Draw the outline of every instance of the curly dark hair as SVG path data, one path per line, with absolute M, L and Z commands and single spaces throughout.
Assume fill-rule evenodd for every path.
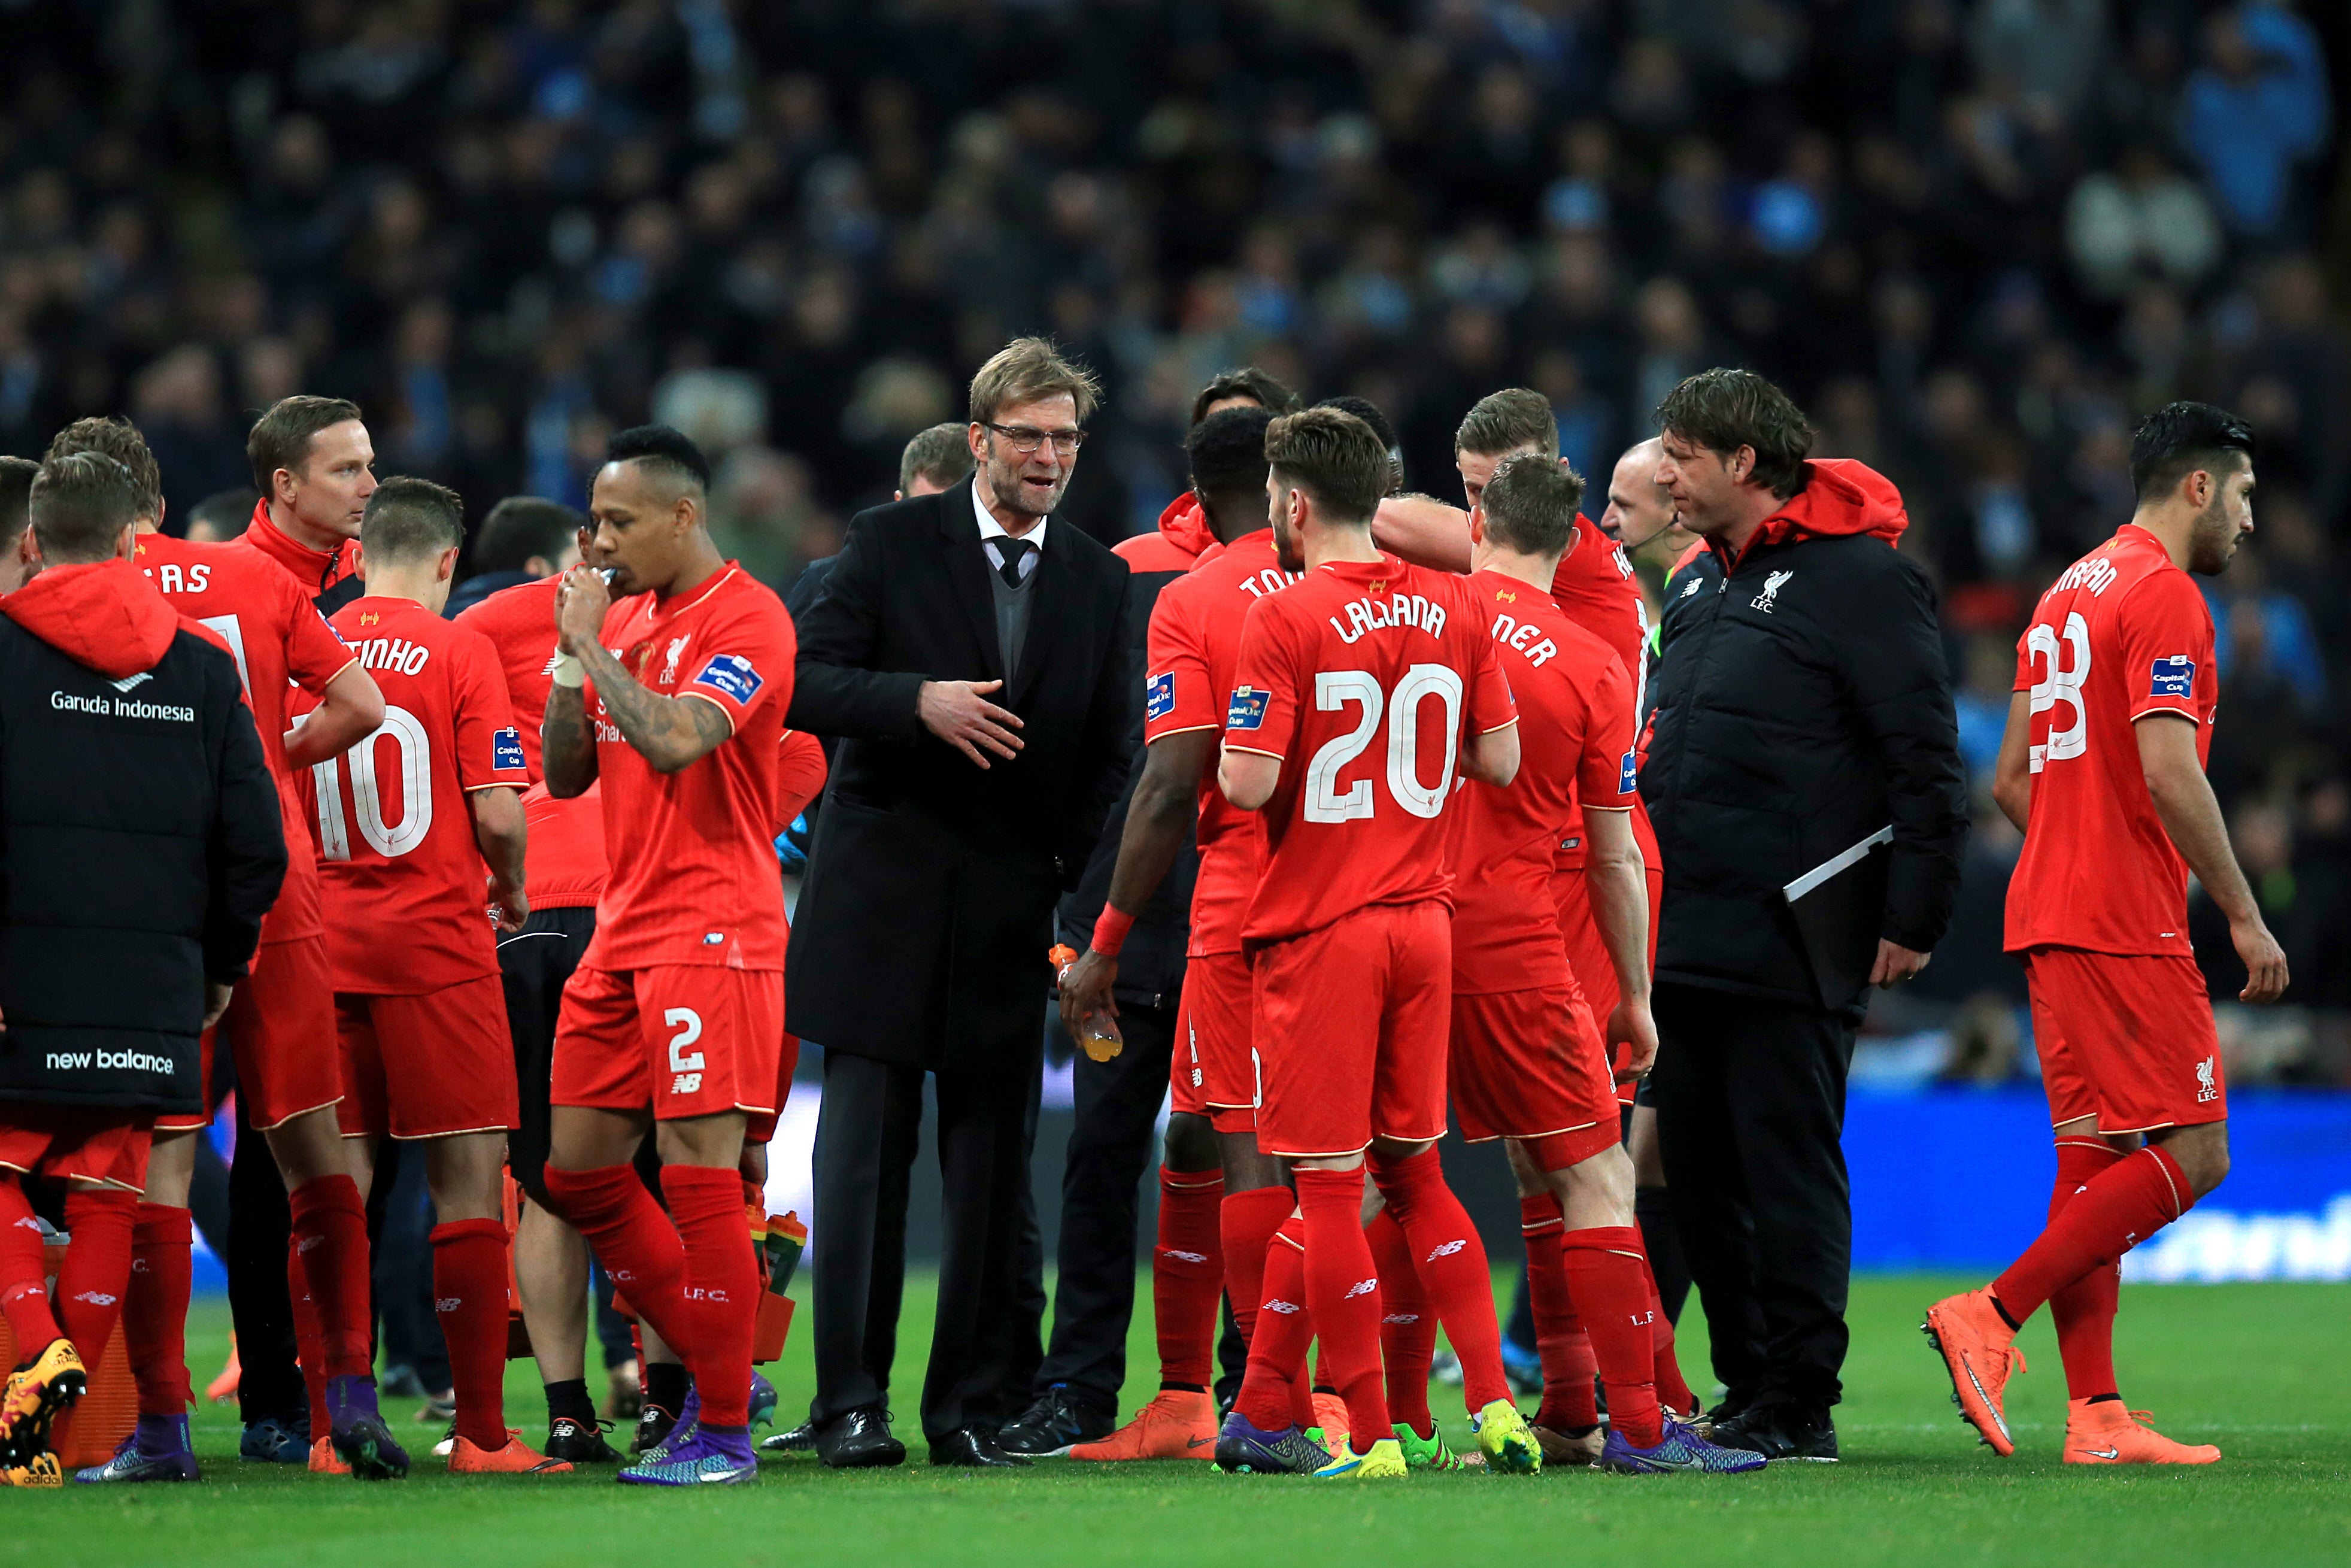
M 1677 384 L 1659 403 L 1656 413 L 1659 430 L 1727 457 L 1744 445 L 1756 454 L 1751 479 L 1784 500 L 1800 487 L 1803 462 L 1813 444 L 1813 433 L 1801 410 L 1786 393 L 1766 378 L 1743 369 L 1719 367 L 1696 373 Z

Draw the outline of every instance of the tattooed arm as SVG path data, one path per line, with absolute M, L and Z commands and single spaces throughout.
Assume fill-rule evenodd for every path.
M 706 755 L 732 736 L 732 720 L 716 703 L 690 696 L 664 697 L 641 685 L 598 640 L 610 597 L 601 574 L 582 566 L 569 572 L 558 601 L 559 648 L 579 661 L 585 676 L 595 683 L 603 709 L 623 737 L 658 773 L 676 773 Z M 581 793 L 595 776 L 594 749 L 581 688 L 558 684 L 551 695 L 542 732 L 548 751 L 545 766 L 550 794 L 563 796 Z M 561 747 L 560 773 L 556 748 Z

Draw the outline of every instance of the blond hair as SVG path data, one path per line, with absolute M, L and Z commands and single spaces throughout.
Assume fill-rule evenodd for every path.
M 988 360 L 973 377 L 969 392 L 969 418 L 974 423 L 993 423 L 1000 409 L 1064 393 L 1073 398 L 1077 423 L 1082 425 L 1097 406 L 1101 393 L 1100 381 L 1091 370 L 1062 356 L 1054 344 L 1041 337 L 1016 338 Z

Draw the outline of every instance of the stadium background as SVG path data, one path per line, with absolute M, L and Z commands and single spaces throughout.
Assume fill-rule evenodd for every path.
M 2045 580 L 2129 512 L 2126 433 L 2137 413 L 2177 395 L 2237 407 L 2262 431 L 2260 534 L 2209 594 L 2220 626 L 2224 695 L 2211 768 L 2244 860 L 2295 968 L 2284 1009 L 2220 1009 L 2241 1149 L 2230 1189 L 2134 1267 L 2168 1275 L 2351 1275 L 2351 371 L 2341 318 L 2351 204 L 2332 122 L 2351 49 L 2341 7 L 2083 0 L 702 0 L 486 4 L 455 0 L 0 0 L 0 450 L 34 455 L 72 416 L 128 410 L 160 455 L 173 532 L 205 497 L 243 486 L 248 413 L 298 389 L 360 399 L 387 472 L 423 473 L 458 487 L 475 517 L 517 490 L 579 502 L 607 432 L 652 416 L 688 427 L 720 462 L 713 511 L 725 547 L 779 590 L 889 486 L 904 436 L 960 409 L 963 380 L 1008 335 L 1049 331 L 1100 369 L 1109 387 L 1067 514 L 1105 540 L 1144 529 L 1182 482 L 1180 438 L 1192 392 L 1215 369 L 1254 361 L 1310 392 L 1370 395 L 1397 423 L 1412 487 L 1451 496 L 1450 431 L 1475 396 L 1512 382 L 1543 390 L 1579 469 L 1602 476 L 1666 387 L 1707 363 L 1744 362 L 1786 382 L 1820 427 L 1819 453 L 1865 458 L 1901 484 L 1914 521 L 1904 544 L 1938 575 L 1979 808 L 1959 924 L 1918 986 L 1880 1006 L 1858 1061 L 1850 1144 L 1865 1265 L 1975 1264 L 2005 1255 L 2038 1225 L 2044 1176 L 1943 1208 L 1986 1140 L 2027 1150 L 2042 1136 L 2019 971 L 1998 953 L 1999 905 L 2016 842 L 1985 792 L 2020 625 Z M 2209 905 L 2196 931 L 2218 998 L 2240 983 Z M 1037 1184 L 1050 1218 L 1060 1124 L 1049 1110 Z

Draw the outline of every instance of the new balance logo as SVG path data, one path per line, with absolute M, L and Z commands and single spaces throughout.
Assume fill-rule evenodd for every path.
M 1294 1314 L 1301 1310 L 1300 1305 L 1276 1298 L 1266 1301 L 1260 1310 L 1277 1312 L 1286 1315 Z
M 1419 1321 L 1419 1313 L 1395 1313 L 1384 1316 L 1381 1321 L 1385 1324 L 1409 1325 Z
M 1443 1243 L 1432 1250 L 1423 1261 L 1431 1263 L 1440 1258 L 1458 1253 L 1466 1248 L 1467 1242 L 1466 1238 Z
M 1378 1287 L 1376 1278 L 1360 1281 L 1351 1287 L 1343 1299 L 1351 1300 L 1356 1297 L 1374 1292 Z
M 152 673 L 141 672 L 110 684 L 119 692 L 127 693 L 153 679 Z
M 1173 1260 L 1194 1264 L 1205 1263 L 1207 1260 L 1206 1255 L 1200 1253 L 1172 1249 L 1160 1249 L 1162 1254 Z
M 675 1075 L 670 1092 L 674 1095 L 689 1095 L 698 1092 L 702 1083 L 703 1074 L 698 1072 L 687 1072 Z
M 37 1219 L 30 1215 L 14 1223 L 16 1227 L 30 1229 L 38 1234 L 41 1228 Z
M 462 1298 L 435 1298 L 434 1310 L 439 1313 L 454 1312 L 461 1308 L 464 1303 Z
M 296 1241 L 296 1251 L 298 1255 L 306 1254 L 323 1243 L 323 1236 L 314 1235 L 298 1238 Z
M 121 1298 L 112 1294 L 93 1291 L 78 1293 L 69 1299 L 99 1307 L 114 1306 Z

